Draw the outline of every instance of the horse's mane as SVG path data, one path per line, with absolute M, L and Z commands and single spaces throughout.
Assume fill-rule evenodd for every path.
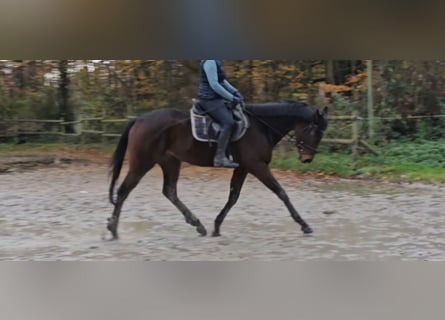
M 267 117 L 276 117 L 293 116 L 309 122 L 312 121 L 314 114 L 316 110 L 310 107 L 304 103 L 292 100 L 283 100 L 285 101 L 275 102 L 262 103 L 246 104 L 245 106 L 247 110 L 258 116 Z

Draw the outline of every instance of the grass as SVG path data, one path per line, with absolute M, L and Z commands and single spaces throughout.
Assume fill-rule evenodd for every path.
M 374 178 L 385 179 L 393 181 L 410 181 L 408 182 L 420 181 L 434 183 L 445 183 L 445 141 L 435 141 L 399 142 L 390 143 L 379 149 L 383 152 L 381 156 L 375 156 L 367 154 L 362 155 L 354 162 L 349 154 L 345 153 L 330 153 L 327 151 L 316 156 L 311 164 L 302 164 L 297 158 L 297 152 L 295 151 L 289 153 L 278 151 L 274 154 L 272 165 L 278 168 L 286 170 L 293 170 L 301 172 L 309 172 L 342 177 L 351 177 Z
M 354 163 L 349 153 L 329 152 L 328 146 L 322 146 L 323 153 L 317 155 L 311 164 L 302 164 L 298 159 L 297 150 L 286 152 L 279 148 L 275 150 L 272 162 L 272 166 L 279 169 L 295 171 L 305 173 L 312 173 L 349 178 L 375 178 L 396 181 L 406 181 L 410 182 L 419 181 L 433 183 L 445 183 L 445 140 L 437 141 L 393 142 L 379 148 L 382 153 L 381 157 L 363 153 Z M 29 156 L 50 153 L 68 152 L 72 154 L 85 154 L 109 157 L 115 148 L 115 144 L 89 144 L 85 145 L 75 144 L 35 144 L 27 143 L 22 145 L 8 144 L 0 144 L 0 158 L 6 156 Z
M 42 144 L 27 143 L 25 144 L 0 144 L 0 158 L 5 157 L 12 157 L 31 156 L 52 153 L 68 152 L 71 153 L 88 153 L 100 155 L 110 155 L 114 151 L 115 145 L 113 144 L 92 144 L 80 145 L 72 144 L 68 145 L 60 143 Z

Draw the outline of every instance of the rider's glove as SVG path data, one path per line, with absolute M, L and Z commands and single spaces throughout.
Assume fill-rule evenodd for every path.
M 232 95 L 239 97 L 241 101 L 244 101 L 244 98 L 239 91 L 237 91 Z
M 241 103 L 242 101 L 243 100 L 239 97 L 234 95 L 232 101 L 233 105 L 235 106 Z

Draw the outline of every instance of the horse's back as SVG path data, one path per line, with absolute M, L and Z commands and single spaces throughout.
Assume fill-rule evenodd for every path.
M 136 118 L 135 124 L 131 130 L 130 138 L 147 142 L 149 140 L 153 141 L 153 138 L 159 137 L 163 135 L 170 128 L 182 123 L 187 123 L 189 120 L 189 114 L 183 111 L 177 109 L 169 108 L 164 108 L 162 109 L 157 109 L 143 114 Z

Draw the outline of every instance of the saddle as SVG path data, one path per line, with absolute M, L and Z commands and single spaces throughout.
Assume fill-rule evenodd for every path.
M 214 120 L 211 116 L 207 114 L 201 106 L 199 99 L 192 99 L 193 104 L 190 110 L 191 124 L 193 136 L 196 140 L 204 142 L 216 142 L 219 134 L 221 131 L 221 125 Z M 233 110 L 233 113 L 236 125 L 231 138 L 231 141 L 238 141 L 243 137 L 250 125 L 248 117 L 243 112 L 241 105 L 237 105 Z

